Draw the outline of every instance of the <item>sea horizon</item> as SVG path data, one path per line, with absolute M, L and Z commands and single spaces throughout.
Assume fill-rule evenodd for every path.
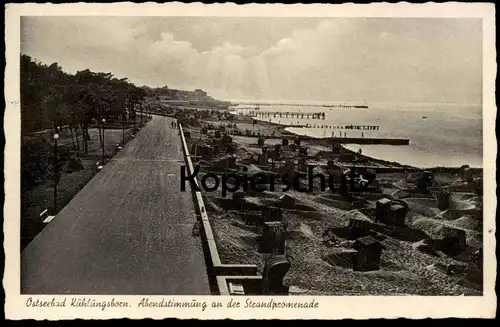
M 292 119 L 268 117 L 259 119 L 285 125 L 295 124 L 317 126 L 312 128 L 298 127 L 289 127 L 285 129 L 293 134 L 317 137 L 331 137 L 346 132 L 348 137 L 399 138 L 409 139 L 411 143 L 407 146 L 345 144 L 344 147 L 353 151 L 361 150 L 364 155 L 374 158 L 422 168 L 441 167 L 459 167 L 463 165 L 468 165 L 475 168 L 482 168 L 482 103 L 454 103 L 381 102 L 366 102 L 369 108 L 329 108 L 307 107 L 307 104 L 315 104 L 319 103 L 328 104 L 340 103 L 351 104 L 357 102 L 347 102 L 303 101 L 293 102 L 289 100 L 281 103 L 294 104 L 305 104 L 299 108 L 294 106 L 272 106 L 269 111 L 278 112 L 282 111 L 297 112 L 325 112 L 325 120 Z M 375 125 L 380 126 L 380 130 L 374 131 L 350 130 L 339 129 L 335 127 L 350 125 Z M 266 102 L 262 99 L 259 103 L 280 103 L 277 99 Z M 267 111 L 264 107 L 260 111 Z M 405 112 L 400 116 L 398 112 Z M 326 128 L 319 127 L 326 125 Z M 233 108 L 237 110 L 238 106 Z
M 363 100 L 301 100 L 279 99 L 247 99 L 229 98 L 225 98 L 219 101 L 234 102 L 263 103 L 282 103 L 305 104 L 318 104 L 316 103 L 333 104 L 344 103 L 361 104 L 365 103 L 369 105 L 372 104 L 390 104 L 427 105 L 448 105 L 471 106 L 481 106 L 483 105 L 482 101 L 476 102 L 459 102 L 461 101 L 453 102 L 431 102 L 409 101 L 374 101 L 362 99 Z

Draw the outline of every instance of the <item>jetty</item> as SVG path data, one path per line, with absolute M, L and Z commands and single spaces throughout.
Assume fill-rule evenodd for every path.
M 330 128 L 342 129 L 361 130 L 379 130 L 380 127 L 377 125 L 345 125 L 341 126 L 330 126 Z
M 238 102 L 234 102 L 231 104 L 236 105 L 259 106 L 276 106 L 299 107 L 306 107 L 329 108 L 356 108 L 367 109 L 369 105 L 365 104 L 311 104 L 289 103 L 258 103 Z
M 286 128 L 290 127 L 297 128 L 309 128 L 328 129 L 332 129 L 355 130 L 379 130 L 381 126 L 375 125 L 327 125 L 305 124 L 301 124 L 297 122 L 297 124 L 292 123 L 288 124 L 284 124 L 279 122 L 267 121 L 261 121 L 267 124 L 278 126 L 282 128 Z M 241 112 L 240 115 L 244 115 Z
M 358 138 L 348 137 L 324 137 L 322 138 L 302 135 L 292 134 L 282 134 L 282 137 L 260 135 L 250 136 L 253 137 L 267 139 L 295 139 L 299 138 L 305 140 L 319 140 L 328 142 L 330 144 L 347 144 L 370 145 L 409 145 L 410 141 L 409 139 L 399 138 L 369 138 L 362 137 Z M 379 130 L 380 126 L 376 125 L 309 125 L 311 124 L 303 125 L 284 125 L 270 121 L 265 123 L 273 125 L 278 125 L 283 128 L 290 127 L 297 127 L 333 129 L 354 130 Z M 289 112 L 269 112 L 251 111 L 248 115 L 252 116 L 252 114 L 262 117 L 272 117 L 296 118 L 311 117 L 311 119 L 325 119 L 324 113 L 311 113 Z M 240 115 L 244 115 L 241 112 Z
M 331 129 L 335 129 L 356 130 L 379 130 L 381 126 L 375 125 L 315 125 L 308 124 L 304 125 L 289 125 L 295 127 L 301 126 L 300 127 L 310 128 Z
M 297 119 L 310 119 L 325 120 L 325 114 L 320 112 L 321 113 L 311 113 L 289 112 L 265 112 L 253 111 L 247 114 L 253 118 L 274 118 Z M 297 127 L 331 129 L 361 130 L 379 130 L 381 126 L 375 125 L 331 125 L 301 124 L 281 124 L 279 125 L 290 127 Z M 244 115 L 241 112 L 240 115 Z
M 279 118 L 302 119 L 320 119 L 325 120 L 325 112 L 310 112 L 306 113 L 302 112 L 295 112 L 273 111 L 251 111 L 247 114 L 253 117 L 270 118 Z
M 282 134 L 281 136 L 269 135 L 254 135 L 250 136 L 246 135 L 241 135 L 241 136 L 254 138 L 271 139 L 287 139 L 292 140 L 299 139 L 304 141 L 311 140 L 319 141 L 323 143 L 332 144 L 347 144 L 370 145 L 409 145 L 410 141 L 409 139 L 397 138 L 363 138 L 341 137 L 324 137 L 322 138 L 303 135 L 287 134 Z
M 410 141 L 409 139 L 397 138 L 364 138 L 340 137 L 338 138 L 328 138 L 328 141 L 334 144 L 349 144 L 370 145 L 409 145 Z

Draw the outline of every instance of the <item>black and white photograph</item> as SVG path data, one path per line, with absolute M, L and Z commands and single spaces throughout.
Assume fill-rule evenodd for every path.
M 17 169 L 19 209 L 14 210 L 18 248 L 17 284 L 25 306 L 53 306 L 89 308 L 175 308 L 195 307 L 206 312 L 211 306 L 195 297 L 186 304 L 179 296 L 231 296 L 249 309 L 265 308 L 270 295 L 278 309 L 288 297 L 313 299 L 297 308 L 313 308 L 322 297 L 411 296 L 484 297 L 485 291 L 486 251 L 494 251 L 494 218 L 495 160 L 495 142 L 494 125 L 496 110 L 490 81 L 485 85 L 485 25 L 481 16 L 447 17 L 373 16 L 367 15 L 284 16 L 235 15 L 146 15 L 136 14 L 20 15 L 16 86 L 19 96 L 13 110 L 17 110 Z M 134 296 L 136 302 L 121 302 L 120 296 Z M 52 295 L 43 302 L 35 296 Z M 103 302 L 98 296 L 115 296 Z

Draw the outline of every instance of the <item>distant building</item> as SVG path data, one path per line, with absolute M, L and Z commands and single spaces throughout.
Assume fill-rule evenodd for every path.
M 194 89 L 194 94 L 198 97 L 203 98 L 207 97 L 207 93 L 201 89 L 196 89 L 195 91 Z
M 217 101 L 207 94 L 208 93 L 201 89 L 195 89 L 194 91 L 190 91 L 175 89 L 170 89 L 166 86 L 162 88 L 157 89 L 153 89 L 157 91 L 151 93 L 150 96 L 151 98 L 158 101 L 161 101 L 167 104 L 188 105 L 196 105 L 213 106 L 223 108 L 227 107 L 227 104 L 221 104 L 220 101 Z
M 209 99 L 207 93 L 201 89 L 198 89 L 194 90 L 193 94 L 195 98 L 198 102 L 202 102 L 207 100 Z
M 171 99 L 182 100 L 188 100 L 188 91 L 173 89 L 169 89 L 168 92 Z

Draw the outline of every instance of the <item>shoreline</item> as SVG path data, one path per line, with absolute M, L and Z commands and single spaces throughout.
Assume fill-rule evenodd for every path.
M 328 138 L 333 130 L 338 138 L 338 131 L 343 134 L 342 127 L 350 125 L 382 124 L 380 132 L 365 132 L 365 138 L 374 139 L 365 141 L 360 133 L 365 126 L 361 126 L 356 130 L 345 130 L 352 140 L 339 140 L 346 147 L 356 152 L 361 147 L 363 154 L 374 159 L 390 162 L 397 162 L 404 165 L 425 169 L 433 169 L 437 168 L 452 169 L 465 165 L 475 169 L 482 170 L 484 165 L 481 154 L 474 145 L 477 141 L 476 134 L 473 138 L 461 139 L 462 135 L 457 135 L 457 128 L 464 128 L 464 119 L 462 113 L 452 114 L 448 117 L 448 112 L 442 104 L 431 111 L 427 108 L 420 108 L 411 115 L 411 120 L 406 119 L 402 124 L 413 124 L 421 127 L 402 127 L 394 117 L 395 112 L 391 109 L 410 110 L 399 103 L 395 103 L 395 109 L 388 105 L 373 107 L 378 110 L 367 112 L 366 121 L 363 114 L 359 115 L 354 111 L 344 110 L 339 113 L 341 117 L 335 119 L 336 112 L 326 112 L 327 116 L 325 121 L 285 119 L 266 117 L 252 117 L 258 121 L 278 125 L 296 135 L 301 135 L 319 139 Z M 443 131 L 455 136 L 451 141 L 442 142 L 437 125 L 443 117 L 447 117 L 457 123 L 457 127 L 453 129 L 448 127 Z M 399 138 L 409 139 L 409 144 L 393 143 Z M 250 115 L 250 111 L 240 110 L 233 108 L 232 112 Z M 409 145 L 405 147 L 380 146 L 385 145 Z M 320 128 L 300 128 L 315 125 Z M 429 116 L 429 120 L 422 120 L 423 115 Z M 472 113 L 470 119 L 477 119 L 476 115 Z M 325 129 L 321 129 L 322 124 L 327 124 Z M 267 122 L 270 118 L 274 122 Z M 463 108 L 469 105 L 462 104 Z M 431 107 L 435 104 L 427 104 Z M 295 112 L 291 108 L 289 112 Z M 413 104 L 420 106 L 424 104 Z M 383 119 L 384 123 L 379 119 Z
M 342 148 L 347 152 L 356 155 L 360 156 L 362 158 L 379 163 L 379 164 L 388 165 L 398 166 L 407 168 L 409 170 L 426 170 L 436 172 L 441 172 L 458 173 L 462 167 L 456 166 L 443 166 L 421 167 L 415 165 L 411 165 L 403 164 L 399 162 L 395 161 L 391 161 L 378 158 L 372 156 L 360 155 L 356 152 L 345 147 L 346 144 L 341 144 Z M 286 125 L 278 123 L 261 120 L 251 117 L 251 119 L 256 119 L 259 123 L 263 125 L 267 125 L 276 127 L 278 131 L 285 135 L 308 138 L 310 140 L 314 140 L 320 145 L 324 145 L 326 140 L 330 138 L 322 138 L 309 136 L 305 135 L 297 134 L 287 130 L 286 129 L 290 127 L 298 127 L 291 125 Z M 483 171 L 483 167 L 469 167 L 473 170 L 478 173 Z
M 182 126 L 193 164 L 200 167 L 197 176 L 198 180 L 225 172 L 236 174 L 246 167 L 249 174 L 264 173 L 304 172 L 307 165 L 314 166 L 315 172 L 333 174 L 337 177 L 349 167 L 349 163 L 356 162 L 355 171 L 376 168 L 376 177 L 369 190 L 344 193 L 340 184 L 322 191 L 318 180 L 313 178 L 313 187 L 305 193 L 295 189 L 284 190 L 280 181 L 274 190 L 265 185 L 265 191 L 246 189 L 227 190 L 226 195 L 220 186 L 208 191 L 203 186 L 201 193 L 222 265 L 255 265 L 259 274 L 264 272 L 266 252 L 262 246 L 268 209 L 281 212 L 278 219 L 285 226 L 284 253 L 291 266 L 283 281 L 289 288 L 288 295 L 387 295 L 404 294 L 427 295 L 479 295 L 481 286 L 465 271 L 471 254 L 482 249 L 482 231 L 481 227 L 482 195 L 476 185 L 476 180 L 483 170 L 468 169 L 474 177 L 474 183 L 464 181 L 463 167 L 438 167 L 424 169 L 360 155 L 337 144 L 327 146 L 318 139 L 303 140 L 299 146 L 289 137 L 286 143 L 281 136 L 296 136 L 279 124 L 260 121 L 241 115 L 228 115 L 223 110 L 207 114 L 179 109 L 171 113 Z M 360 271 L 353 267 L 352 257 L 357 251 L 353 246 L 361 234 L 352 238 L 352 226 L 361 222 L 367 225 L 368 237 L 384 248 L 377 268 Z M 378 221 L 377 203 L 382 199 L 402 205 L 406 208 L 399 225 L 387 221 Z M 450 252 L 442 245 L 449 229 L 465 235 L 464 247 L 457 253 Z M 450 192 L 451 207 L 442 209 L 438 200 L 440 192 Z M 428 173 L 432 174 L 432 188 L 418 186 Z M 244 275 L 241 282 L 246 294 L 252 294 L 251 285 L 246 285 Z M 462 273 L 453 276 L 446 272 L 457 266 Z M 332 277 L 319 281 L 311 276 L 327 275 Z M 308 179 L 304 178 L 299 184 L 307 188 Z M 281 153 L 282 159 L 275 160 L 276 153 Z M 216 184 L 206 180 L 210 189 Z M 264 152 L 268 153 L 270 160 L 264 158 Z M 287 165 L 293 163 L 293 170 Z

